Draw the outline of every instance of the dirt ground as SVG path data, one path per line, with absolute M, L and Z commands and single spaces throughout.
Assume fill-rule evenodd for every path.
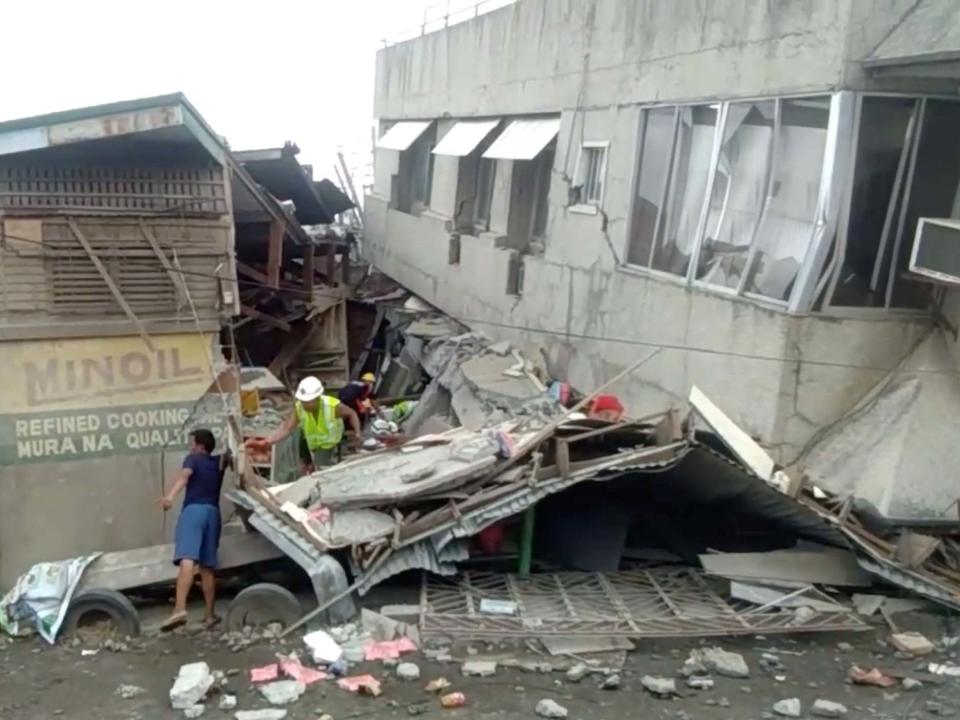
M 890 629 L 880 623 L 867 632 L 638 642 L 622 669 L 620 689 L 603 690 L 598 687 L 603 675 L 589 676 L 578 683 L 568 681 L 563 670 L 547 673 L 504 668 L 489 678 L 461 677 L 459 662 L 441 664 L 417 654 L 403 657 L 420 665 L 421 681 L 404 682 L 380 662 L 351 666 L 350 674 L 372 673 L 383 681 L 383 694 L 377 698 L 350 695 L 328 680 L 310 686 L 297 703 L 287 706 L 289 720 L 312 720 L 327 712 L 334 718 L 401 718 L 416 714 L 425 718 L 534 718 L 537 701 L 549 697 L 568 709 L 570 719 L 673 718 L 680 720 L 756 720 L 773 718 L 772 705 L 785 698 L 800 698 L 805 718 L 817 698 L 840 702 L 849 709 L 848 718 L 904 719 L 954 714 L 960 707 L 960 679 L 931 676 L 926 670 L 928 662 L 955 662 L 960 644 L 922 659 L 900 658 L 886 642 Z M 169 708 L 168 691 L 180 665 L 204 659 L 212 668 L 231 672 L 226 691 L 238 695 L 237 710 L 269 707 L 249 683 L 248 669 L 274 661 L 277 652 L 303 649 L 299 633 L 286 641 L 262 641 L 237 653 L 228 648 L 218 632 L 205 632 L 191 625 L 182 635 L 161 636 L 152 631 L 166 610 L 161 605 L 145 613 L 145 634 L 118 651 L 100 647 L 96 641 L 49 646 L 39 640 L 0 640 L 0 720 L 19 720 L 55 717 L 128 720 L 183 717 Z M 742 653 L 752 671 L 748 679 L 715 678 L 713 690 L 689 690 L 680 678 L 676 683 L 685 697 L 661 700 L 644 690 L 640 680 L 645 674 L 674 677 L 691 649 L 707 644 Z M 913 691 L 851 685 L 846 680 L 848 668 L 855 663 L 867 668 L 878 667 L 897 677 L 923 680 L 923 687 Z M 935 640 L 960 634 L 960 625 L 941 615 L 914 613 L 895 616 L 902 629 L 917 629 Z M 467 696 L 467 707 L 453 710 L 441 709 L 437 697 L 424 692 L 426 681 L 443 676 Z M 472 643 L 469 653 L 543 661 L 526 647 Z M 786 670 L 770 673 L 759 666 L 762 653 L 775 653 Z M 114 694 L 120 684 L 140 685 L 146 692 L 131 700 Z M 218 710 L 216 696 L 208 699 L 204 718 L 229 718 L 234 714 Z M 452 648 L 453 658 L 470 658 L 465 645 Z M 98 651 L 84 656 L 83 649 Z

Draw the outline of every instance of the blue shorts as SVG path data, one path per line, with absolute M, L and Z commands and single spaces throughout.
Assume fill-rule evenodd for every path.
M 178 564 L 183 559 L 192 560 L 207 568 L 217 568 L 217 553 L 221 530 L 221 518 L 218 506 L 206 504 L 191 504 L 182 508 L 175 531 L 175 552 L 174 563 Z

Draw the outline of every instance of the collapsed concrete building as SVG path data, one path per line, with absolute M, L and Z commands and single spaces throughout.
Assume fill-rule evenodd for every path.
M 789 3 L 519 0 L 510 6 L 381 50 L 377 60 L 375 182 L 365 201 L 365 252 L 376 267 L 462 323 L 545 357 L 551 373 L 587 390 L 656 349 L 660 351 L 623 386 L 629 410 L 683 403 L 693 383 L 701 387 L 780 462 L 838 493 L 853 493 L 893 518 L 941 516 L 956 499 L 954 475 L 960 452 L 952 437 L 960 403 L 956 371 L 960 292 L 910 268 L 920 218 L 960 218 L 960 103 L 957 99 L 960 9 L 948 0 L 810 0 Z M 941 261 L 957 257 L 954 245 Z

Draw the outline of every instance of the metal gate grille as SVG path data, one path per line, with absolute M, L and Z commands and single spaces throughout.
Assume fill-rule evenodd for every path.
M 661 568 L 610 573 L 567 572 L 534 574 L 527 578 L 509 575 L 464 572 L 456 579 L 425 575 L 421 598 L 421 632 L 426 635 L 444 635 L 456 637 L 539 637 L 558 635 L 620 636 L 635 638 L 693 636 L 697 637 L 865 629 L 869 626 L 848 609 L 838 605 L 836 610 L 805 608 L 804 612 L 756 605 L 739 600 L 726 600 L 711 588 L 700 571 L 690 568 Z M 512 616 L 481 613 L 480 602 L 485 599 L 515 602 L 518 612 Z

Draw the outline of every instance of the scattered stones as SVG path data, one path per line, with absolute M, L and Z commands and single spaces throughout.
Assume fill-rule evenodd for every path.
M 839 718 L 845 716 L 848 711 L 846 707 L 839 703 L 823 699 L 817 699 L 814 703 L 810 712 L 814 716 L 828 718 Z
M 620 688 L 621 684 L 621 676 L 618 674 L 611 674 L 606 677 L 600 686 L 600 690 L 615 690 Z
M 229 694 L 225 694 L 220 697 L 218 706 L 221 711 L 228 711 L 234 709 L 237 704 L 237 699 L 236 695 Z
M 144 688 L 138 686 L 125 684 L 122 684 L 116 689 L 114 694 L 118 695 L 124 699 L 132 699 L 146 692 Z
M 523 662 L 518 665 L 519 669 L 525 672 L 547 674 L 553 672 L 553 667 L 551 663 L 547 662 Z
M 472 677 L 486 677 L 495 675 L 497 671 L 497 664 L 495 661 L 477 660 L 470 660 L 463 663 L 461 667 L 461 672 L 463 676 Z
M 915 691 L 921 689 L 923 686 L 923 682 L 922 682 L 913 678 L 906 677 L 901 682 L 903 691 Z
M 745 686 L 740 686 L 740 691 L 745 694 L 751 694 L 753 689 L 749 686 L 743 685 Z
M 241 671 L 239 668 L 231 668 L 226 671 L 226 676 L 229 677 L 233 677 L 239 675 Z
M 713 688 L 715 684 L 714 680 L 710 676 L 696 675 L 687 678 L 686 683 L 688 687 L 699 690 L 708 690 Z
M 578 663 L 567 669 L 566 678 L 569 682 L 579 682 L 589 673 L 589 669 L 585 663 Z
M 670 697 L 678 694 L 675 679 L 648 675 L 641 677 L 641 685 L 651 693 L 659 697 Z
M 542 699 L 536 704 L 535 711 L 538 716 L 545 718 L 566 718 L 568 714 L 568 710 L 557 702 L 551 699 Z
M 841 642 L 836 645 L 838 651 L 843 652 L 849 652 L 853 650 L 853 646 L 849 643 L 845 642 Z
M 718 647 L 695 650 L 691 653 L 691 658 L 703 665 L 706 669 L 711 670 L 722 676 L 734 678 L 747 678 L 750 674 L 749 668 L 742 655 L 724 650 Z
M 422 704 L 412 704 L 407 707 L 407 712 L 409 716 L 418 716 L 426 713 L 428 709 L 428 705 L 420 703 Z
M 444 676 L 430 681 L 425 687 L 425 692 L 438 693 L 450 687 L 451 683 Z
M 206 662 L 202 661 L 181 666 L 174 684 L 169 693 L 171 708 L 183 710 L 192 707 L 201 701 L 214 683 L 214 679 Z
M 259 685 L 257 688 L 261 695 L 272 705 L 285 705 L 296 701 L 305 692 L 306 688 L 305 684 L 301 682 L 289 680 L 282 680 Z
M 946 717 L 955 715 L 955 710 L 952 708 L 945 705 L 941 702 L 935 701 L 927 701 L 925 706 L 928 713 L 939 716 Z
M 934 644 L 921 634 L 916 632 L 903 632 L 890 635 L 889 640 L 891 645 L 901 652 L 912 657 L 917 657 L 927 655 L 931 653 L 935 650 Z
M 691 656 L 685 660 L 684 664 L 677 674 L 683 677 L 689 677 L 695 675 L 706 675 L 709 671 L 698 657 Z
M 731 703 L 727 697 L 721 697 L 717 702 L 718 707 L 727 708 L 731 707 Z
M 420 669 L 417 664 L 409 662 L 399 663 L 397 667 L 396 672 L 398 678 L 405 681 L 415 681 L 420 679 Z
M 779 701 L 773 705 L 773 712 L 784 717 L 797 718 L 801 716 L 801 701 L 797 698 L 792 698 Z
M 205 711 L 205 706 L 202 704 L 195 704 L 195 705 L 183 709 L 184 717 L 191 720 L 201 717 Z
M 260 709 L 262 710 L 242 711 L 237 711 L 234 716 L 235 720 L 283 720 L 287 714 L 287 709 Z

